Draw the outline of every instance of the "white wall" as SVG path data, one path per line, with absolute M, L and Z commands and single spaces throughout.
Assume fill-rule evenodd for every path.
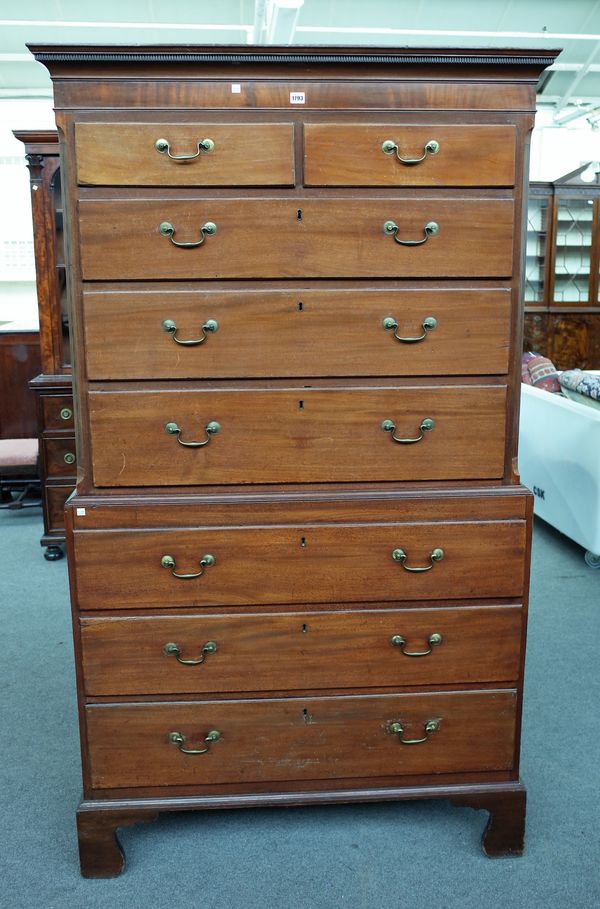
M 600 161 L 600 129 L 592 129 L 583 116 L 561 127 L 554 123 L 552 111 L 548 109 L 542 109 L 537 112 L 534 132 L 532 137 L 530 165 L 530 181 L 551 181 L 572 171 L 588 161 Z

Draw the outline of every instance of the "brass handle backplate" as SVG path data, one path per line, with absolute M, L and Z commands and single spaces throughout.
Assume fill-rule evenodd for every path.
M 438 141 L 433 139 L 425 142 L 423 154 L 417 158 L 403 158 L 400 154 L 399 145 L 389 138 L 382 143 L 381 148 L 384 154 L 389 155 L 395 154 L 397 160 L 406 165 L 414 165 L 420 163 L 429 155 L 437 155 L 440 149 L 440 145 Z
M 418 336 L 408 337 L 401 336 L 397 334 L 398 323 L 394 317 L 385 317 L 382 322 L 382 327 L 387 331 L 393 331 L 395 339 L 399 342 L 410 344 L 422 341 L 426 338 L 428 332 L 435 330 L 437 326 L 437 320 L 431 316 L 424 318 L 421 324 L 423 330 L 422 334 Z
M 426 418 L 421 421 L 420 427 L 420 436 L 413 438 L 400 438 L 395 435 L 396 424 L 391 420 L 387 419 L 381 422 L 381 429 L 385 432 L 390 434 L 394 442 L 401 444 L 413 444 L 421 441 L 424 437 L 424 433 L 432 431 L 435 425 L 434 419 Z
M 209 138 L 197 141 L 197 152 L 190 154 L 185 154 L 173 155 L 170 150 L 170 144 L 168 140 L 163 138 L 158 138 L 155 143 L 155 148 L 159 153 L 167 155 L 171 160 L 180 161 L 188 161 L 193 160 L 199 157 L 202 151 L 209 153 L 214 150 L 215 144 L 213 140 Z
M 444 557 L 444 550 L 440 548 L 436 548 L 432 550 L 429 556 L 431 564 L 423 567 L 411 567 L 406 564 L 407 555 L 403 549 L 398 548 L 393 550 L 392 557 L 395 561 L 400 563 L 404 570 L 415 573 L 419 573 L 429 571 L 434 567 L 435 563 L 441 561 Z
M 217 233 L 217 225 L 213 222 L 206 222 L 200 229 L 200 239 L 196 241 L 177 241 L 174 239 L 175 231 L 174 225 L 166 221 L 160 223 L 159 228 L 160 234 L 169 238 L 171 243 L 176 247 L 185 248 L 194 248 L 203 244 L 207 236 L 211 236 Z
M 184 748 L 186 740 L 185 736 L 179 732 L 175 731 L 168 733 L 168 741 L 172 744 L 178 747 L 181 752 L 188 755 L 200 755 L 208 752 L 211 744 L 220 740 L 222 734 L 217 730 L 212 730 L 205 736 L 204 741 L 208 746 L 200 749 Z
M 206 321 L 201 328 L 202 333 L 201 338 L 185 340 L 176 337 L 177 325 L 173 320 L 167 319 L 162 322 L 162 329 L 172 337 L 173 341 L 179 345 L 186 346 L 196 346 L 204 343 L 207 339 L 210 333 L 214 333 L 218 331 L 219 325 L 217 321 L 211 319 Z
M 400 742 L 404 745 L 412 745 L 421 744 L 427 742 L 430 735 L 439 730 L 441 720 L 433 719 L 424 723 L 425 736 L 417 739 L 407 739 L 403 738 L 404 730 L 404 726 L 400 721 L 393 722 L 388 725 L 388 730 L 390 734 L 397 735 Z
M 67 421 L 73 418 L 73 413 L 72 409 L 68 408 L 62 408 L 60 412 L 60 416 L 62 420 Z
M 66 464 L 71 465 L 75 463 L 76 459 L 76 458 L 75 454 L 71 452 L 67 452 L 66 454 L 65 452 L 63 459 Z
M 207 654 L 216 653 L 218 648 L 216 642 L 208 641 L 202 647 L 199 657 L 195 659 L 185 659 L 181 658 L 181 649 L 177 643 L 171 642 L 164 645 L 163 652 L 166 656 L 170 655 L 174 655 L 179 663 L 183 665 L 199 665 L 204 663 Z
M 216 560 L 214 556 L 210 554 L 205 554 L 202 558 L 199 563 L 201 571 L 193 573 L 180 573 L 176 572 L 176 563 L 174 558 L 170 555 L 164 555 L 161 559 L 161 566 L 170 570 L 173 577 L 180 579 L 192 579 L 200 577 L 204 574 L 206 568 L 216 565 Z
M 429 238 L 438 234 L 440 229 L 438 224 L 433 221 L 428 222 L 423 229 L 424 235 L 423 239 L 417 240 L 405 240 L 399 239 L 398 235 L 399 227 L 393 220 L 387 220 L 383 226 L 383 231 L 385 235 L 392 236 L 395 242 L 404 246 L 417 246 L 426 243 Z
M 168 422 L 165 426 L 165 432 L 170 435 L 175 435 L 179 444 L 185 447 L 192 448 L 196 448 L 203 447 L 211 441 L 212 436 L 218 434 L 221 428 L 220 424 L 215 421 L 210 421 L 205 427 L 206 439 L 199 441 L 183 441 L 181 438 L 181 430 L 176 422 Z
M 441 634 L 437 633 L 432 633 L 428 639 L 429 649 L 422 651 L 409 651 L 405 650 L 406 642 L 402 636 L 397 634 L 391 637 L 390 642 L 393 646 L 399 647 L 403 655 L 410 657 L 420 657 L 430 655 L 434 647 L 442 644 L 443 639 Z

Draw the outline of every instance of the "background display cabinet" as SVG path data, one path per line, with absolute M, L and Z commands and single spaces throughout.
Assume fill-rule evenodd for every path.
M 66 295 L 66 274 L 64 250 L 61 174 L 57 131 L 16 131 L 14 136 L 25 144 L 26 159 L 30 174 L 37 290 L 40 328 L 41 374 L 29 382 L 37 397 L 37 424 L 40 447 L 40 478 L 42 489 L 44 528 L 41 544 L 46 548 L 45 559 L 54 560 L 63 557 L 62 545 L 65 541 L 64 502 L 75 487 L 76 464 L 69 328 Z
M 599 235 L 600 164 L 587 164 L 551 183 L 531 183 L 528 204 L 525 282 L 525 348 L 537 351 L 549 357 L 559 369 L 595 367 L 600 359 L 600 314 L 599 281 L 600 242 Z

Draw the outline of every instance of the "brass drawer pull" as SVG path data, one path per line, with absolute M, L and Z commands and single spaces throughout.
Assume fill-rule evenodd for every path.
M 185 340 L 177 338 L 176 334 L 177 330 L 176 322 L 167 319 L 162 322 L 162 327 L 163 331 L 171 335 L 174 342 L 183 346 L 196 346 L 204 343 L 210 334 L 216 332 L 219 327 L 217 320 L 207 320 L 202 327 L 202 333 L 201 338 Z
M 213 140 L 209 138 L 197 141 L 197 152 L 190 154 L 173 155 L 170 150 L 170 145 L 169 141 L 163 138 L 158 138 L 155 143 L 155 148 L 159 153 L 167 155 L 171 160 L 178 161 L 186 161 L 193 160 L 199 157 L 202 151 L 209 153 L 214 150 L 215 144 Z
M 163 653 L 166 655 L 175 655 L 178 662 L 183 665 L 199 665 L 204 662 L 207 654 L 216 653 L 218 648 L 216 642 L 208 641 L 203 646 L 201 650 L 200 655 L 197 659 L 181 659 L 181 650 L 177 644 L 172 642 L 165 644 L 163 648 Z
M 186 740 L 185 736 L 176 731 L 173 731 L 168 734 L 168 741 L 172 744 L 176 745 L 182 753 L 190 755 L 200 755 L 208 752 L 212 743 L 220 740 L 222 734 L 217 730 L 213 730 L 208 733 L 204 739 L 205 743 L 207 743 L 207 747 L 200 749 L 192 749 L 183 747 Z
M 71 420 L 73 416 L 73 412 L 71 408 L 63 408 L 60 412 L 60 418 L 65 421 Z
M 200 577 L 204 574 L 206 568 L 215 565 L 216 561 L 215 557 L 210 554 L 205 554 L 199 562 L 201 570 L 195 573 L 177 573 L 175 569 L 176 567 L 175 559 L 169 555 L 164 555 L 161 559 L 161 566 L 170 570 L 173 577 L 180 579 L 192 579 Z
M 429 649 L 415 652 L 405 650 L 406 640 L 400 635 L 393 635 L 390 640 L 391 644 L 400 648 L 402 654 L 408 657 L 419 657 L 426 656 L 432 653 L 433 648 L 441 644 L 443 640 L 442 635 L 438 633 L 432 633 L 428 639 Z
M 393 722 L 388 725 L 388 730 L 391 734 L 398 735 L 400 742 L 404 745 L 414 745 L 423 743 L 428 741 L 429 736 L 438 730 L 440 726 L 440 720 L 434 719 L 436 720 L 430 720 L 424 723 L 424 730 L 426 734 L 423 738 L 415 739 L 403 739 L 404 727 L 401 722 Z
M 216 234 L 217 230 L 217 225 L 213 222 L 207 222 L 200 228 L 201 238 L 197 241 L 177 241 L 174 239 L 175 229 L 171 223 L 164 221 L 159 226 L 159 232 L 164 236 L 168 237 L 173 245 L 182 248 L 194 248 L 203 244 L 207 236 Z
M 431 221 L 426 224 L 423 229 L 424 233 L 423 239 L 419 240 L 400 240 L 397 235 L 399 229 L 397 224 L 391 220 L 384 222 L 383 229 L 384 234 L 392 237 L 399 244 L 405 246 L 416 246 L 424 244 L 428 240 L 430 236 L 434 236 L 439 233 L 439 225 L 435 222 Z
M 68 465 L 71 465 L 75 463 L 76 458 L 75 454 L 71 452 L 66 452 L 63 458 L 64 462 Z
M 172 422 L 165 423 L 165 433 L 177 436 L 177 442 L 184 447 L 196 448 L 203 447 L 211 441 L 211 437 L 219 433 L 221 428 L 219 423 L 215 421 L 210 421 L 205 427 L 206 439 L 202 441 L 183 441 L 180 436 L 182 431 L 176 423 Z
M 381 422 L 381 429 L 385 432 L 390 434 L 394 442 L 401 444 L 413 444 L 423 440 L 425 432 L 429 432 L 433 430 L 435 424 L 433 419 L 429 418 L 424 418 L 419 427 L 421 431 L 419 436 L 415 438 L 400 438 L 395 435 L 396 424 L 391 420 L 387 419 Z
M 406 165 L 414 165 L 420 163 L 429 155 L 436 155 L 440 149 L 440 143 L 436 140 L 428 140 L 424 146 L 424 151 L 422 156 L 418 158 L 401 158 L 399 146 L 392 140 L 388 139 L 383 142 L 381 148 L 384 154 L 389 155 L 395 154 L 397 160 Z
M 387 331 L 393 331 L 397 341 L 404 343 L 414 343 L 419 342 L 425 339 L 428 332 L 433 331 L 437 326 L 437 321 L 433 316 L 429 316 L 422 320 L 423 334 L 413 337 L 407 337 L 399 336 L 397 332 L 398 326 L 398 322 L 392 317 L 387 317 L 383 319 L 382 324 L 383 328 Z
M 407 555 L 403 549 L 399 548 L 393 550 L 392 557 L 396 562 L 400 562 L 404 570 L 411 572 L 424 572 L 429 571 L 434 567 L 435 563 L 441 561 L 444 557 L 444 550 L 440 548 L 436 548 L 430 553 L 429 557 L 431 561 L 430 565 L 422 567 L 411 567 L 406 564 Z

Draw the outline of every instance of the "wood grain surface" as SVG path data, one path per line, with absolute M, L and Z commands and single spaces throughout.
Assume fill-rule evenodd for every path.
M 379 777 L 389 775 L 497 770 L 506 770 L 512 766 L 516 694 L 515 690 L 321 698 L 266 699 L 216 702 L 89 706 L 86 713 L 92 785 L 98 789 L 120 786 L 159 786 L 276 780 Z M 219 730 L 221 739 L 211 744 L 206 754 L 185 755 L 167 739 L 171 731 L 181 732 L 188 748 L 205 748 L 204 739 L 211 730 Z M 439 729 L 420 745 L 404 746 L 388 728 L 393 721 L 403 724 L 406 739 L 424 738 L 424 724 L 433 719 L 439 720 Z
M 447 198 L 317 198 L 313 197 L 214 199 L 185 198 L 181 195 L 157 200 L 79 201 L 82 276 L 85 280 L 259 278 L 312 277 L 510 277 L 513 270 L 513 203 L 510 199 Z M 173 224 L 176 242 L 198 242 L 203 224 L 216 223 L 218 232 L 194 248 L 177 248 L 158 229 L 162 222 Z M 422 241 L 426 223 L 437 222 L 440 232 L 419 246 L 401 246 L 382 227 L 390 219 L 398 225 L 400 240 Z
M 141 609 L 289 603 L 311 603 L 479 598 L 484 597 L 517 597 L 523 594 L 526 526 L 522 521 L 458 522 L 354 524 L 265 527 L 185 528 L 170 530 L 77 531 L 75 535 L 74 564 L 77 575 L 77 597 L 79 610 Z M 208 553 L 217 561 L 195 580 L 179 580 L 160 564 L 163 555 L 172 555 L 177 573 L 198 573 L 200 560 Z M 440 547 L 445 555 L 429 572 L 410 573 L 391 557 L 397 547 L 405 551 L 409 568 L 430 566 L 430 552 Z
M 87 371 L 90 380 L 113 379 L 414 375 L 486 375 L 507 373 L 508 364 L 510 297 L 509 290 L 387 290 L 315 290 L 306 286 L 284 291 L 263 288 L 259 290 L 157 289 L 148 284 L 145 289 L 123 291 L 115 287 L 100 293 L 87 285 L 83 293 Z M 399 337 L 412 338 L 423 335 L 423 320 L 431 316 L 437 321 L 437 327 L 418 343 L 399 342 L 382 324 L 386 317 L 395 318 Z M 181 346 L 162 327 L 163 320 L 174 320 L 180 340 L 206 340 L 198 346 Z M 209 319 L 219 323 L 216 333 L 203 332 L 202 327 Z

